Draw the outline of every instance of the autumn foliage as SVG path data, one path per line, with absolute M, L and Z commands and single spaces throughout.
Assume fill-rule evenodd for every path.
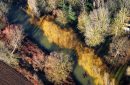
M 108 71 L 105 70 L 105 66 L 100 58 L 94 54 L 93 50 L 86 47 L 83 47 L 81 43 L 78 40 L 74 32 L 71 28 L 68 31 L 66 28 L 62 29 L 57 25 L 49 19 L 49 17 L 45 18 L 41 18 L 41 21 L 39 23 L 39 27 L 40 25 L 44 33 L 48 38 L 51 43 L 54 43 L 60 46 L 61 47 L 73 49 L 75 49 L 78 55 L 78 62 L 86 71 L 91 77 L 95 78 L 94 82 L 95 82 L 96 85 L 100 84 L 103 85 L 104 82 L 102 78 L 104 73 Z

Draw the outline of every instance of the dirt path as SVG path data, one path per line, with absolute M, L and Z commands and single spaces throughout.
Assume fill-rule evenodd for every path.
M 23 76 L 12 68 L 4 63 L 0 61 L 0 85 L 34 85 L 31 83 Z

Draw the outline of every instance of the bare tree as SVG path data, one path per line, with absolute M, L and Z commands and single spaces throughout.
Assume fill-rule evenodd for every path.
M 115 65 L 119 65 L 122 64 L 127 63 L 128 60 L 130 60 L 130 56 L 129 58 L 130 54 L 129 51 L 130 47 L 130 43 L 127 37 L 115 37 L 117 38 L 113 38 L 112 43 L 110 45 L 109 52 L 109 56 L 107 57 L 107 61 L 111 64 Z
M 5 36 L 9 42 L 9 43 L 10 48 L 14 48 L 13 49 L 11 53 L 11 55 L 15 52 L 16 48 L 18 48 L 21 44 L 22 39 L 24 38 L 23 34 L 23 30 L 21 25 L 10 25 L 6 27 L 3 31 L 3 32 L 5 35 Z
M 18 66 L 17 56 L 16 55 L 14 56 L 10 56 L 11 52 L 9 51 L 5 45 L 6 44 L 2 41 L 0 41 L 0 60 L 4 62 L 13 67 L 16 66 Z

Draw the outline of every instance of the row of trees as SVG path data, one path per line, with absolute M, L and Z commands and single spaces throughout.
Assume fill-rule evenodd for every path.
M 125 0 L 121 1 L 119 5 L 120 5 L 119 8 L 115 7 L 116 8 L 112 10 L 111 8 L 115 8 L 110 6 L 112 4 L 117 5 L 117 2 L 118 4 L 120 0 L 117 1 L 113 0 L 114 1 L 110 1 L 105 3 L 99 7 L 100 8 L 94 9 L 89 13 L 88 13 L 85 11 L 81 12 L 78 18 L 78 27 L 80 31 L 84 34 L 86 43 L 87 45 L 92 46 L 100 45 L 103 41 L 104 42 L 105 37 L 111 35 L 117 36 L 121 36 L 127 33 L 126 31 L 130 31 L 126 29 L 130 29 L 126 27 L 125 28 L 125 24 L 127 24 L 127 20 L 129 16 L 129 11 L 128 4 L 125 3 L 127 3 L 126 1 L 128 0 Z M 114 10 L 117 13 L 113 13 Z
M 76 24 L 78 28 L 85 38 L 86 45 L 91 46 L 89 47 L 94 47 L 98 45 L 101 45 L 101 43 L 104 43 L 106 37 L 112 36 L 112 42 L 110 45 L 108 55 L 106 59 L 112 66 L 114 61 L 114 65 L 118 65 L 127 63 L 129 59 L 129 57 L 128 50 L 124 50 L 119 44 L 116 44 L 121 42 L 119 40 L 123 38 L 127 40 L 126 42 L 123 42 L 122 47 L 124 43 L 129 43 L 129 39 L 125 38 L 128 32 L 129 32 L 129 28 L 127 26 L 128 21 L 127 19 L 129 16 L 129 5 L 128 7 L 129 1 L 127 3 L 127 0 L 120 0 L 122 1 L 116 0 L 112 1 L 112 0 L 105 2 L 104 3 L 103 0 L 100 1 L 103 3 L 99 3 L 102 4 L 96 7 L 91 11 L 87 11 L 86 8 L 85 6 L 84 8 L 84 4 L 86 4 L 86 1 L 81 1 L 83 2 L 81 8 L 79 6 L 79 10 L 78 11 L 76 10 L 75 12 L 75 7 L 71 5 L 73 11 L 78 21 L 78 23 Z M 99 58 L 95 58 L 94 60 L 95 54 L 94 56 L 93 52 L 89 52 L 86 50 L 84 51 L 85 48 L 79 49 L 82 47 L 78 46 L 81 45 L 77 38 L 73 32 L 72 30 L 60 29 L 60 27 L 55 25 L 54 23 L 50 22 L 52 20 L 47 20 L 44 18 L 43 20 L 41 19 L 40 25 L 45 34 L 48 38 L 49 41 L 58 45 L 61 47 L 69 48 L 74 49 L 76 50 L 79 57 L 79 62 L 81 58 L 81 64 L 90 75 L 95 78 L 96 75 L 93 75 L 96 71 L 90 70 L 91 67 L 95 68 L 99 68 L 99 74 L 96 74 L 98 75 L 96 78 L 98 77 L 97 82 L 99 79 L 100 84 L 102 82 L 102 78 L 100 72 L 102 69 L 100 71 L 100 68 L 104 68 L 102 62 Z M 58 16 L 61 16 L 61 24 L 63 21 L 63 23 L 67 21 L 67 15 L 65 18 L 65 15 L 66 13 L 60 11 L 62 7 L 61 8 L 56 8 L 51 11 L 56 15 L 55 20 L 57 20 Z M 97 61 L 96 65 L 92 63 L 89 62 L 92 61 Z M 114 4 L 116 5 L 113 6 L 117 6 L 112 11 L 113 5 Z M 129 44 L 126 44 L 126 46 L 129 50 Z M 113 52 L 111 50 L 114 48 L 117 50 Z M 59 13 L 63 14 L 57 16 L 57 14 Z M 119 51 L 119 49 L 122 49 L 123 52 Z M 116 39 L 118 41 L 113 41 Z M 57 13 L 57 9 L 58 9 L 58 13 Z M 73 23 L 73 21 L 70 22 Z M 103 70 L 104 72 L 106 71 L 104 70 Z M 113 46 L 111 45 L 114 44 Z M 80 14 L 79 12 L 80 10 Z
M 16 50 L 18 50 L 22 52 L 21 45 L 21 44 L 23 41 L 23 35 L 24 35 L 22 30 L 24 29 L 19 25 L 9 25 L 1 31 L 1 35 L 2 37 L 0 43 L 0 54 L 1 52 L 0 60 L 1 60 L 10 65 L 14 68 L 18 67 L 19 63 L 20 63 L 18 59 L 21 58 L 26 61 L 33 66 L 33 67 L 35 71 L 39 71 L 40 70 L 45 72 L 45 76 L 46 76 L 48 80 L 56 84 L 60 84 L 66 82 L 66 79 L 70 76 L 70 72 L 71 74 L 73 68 L 73 64 L 72 60 L 70 56 L 65 54 L 66 53 L 58 52 L 53 52 L 49 54 L 51 55 L 45 55 L 41 50 L 40 52 L 38 47 L 34 45 L 35 46 L 33 49 L 33 44 L 29 44 L 30 47 L 27 47 L 27 45 L 24 43 L 22 46 L 24 50 L 24 56 L 21 55 L 19 53 L 17 54 Z M 25 56 L 27 53 L 33 56 L 30 57 L 31 56 Z M 29 57 L 31 58 L 31 61 L 27 61 Z M 25 44 L 25 46 L 23 45 Z M 30 49 L 27 49 L 28 48 Z M 23 70 L 24 72 L 24 69 Z
M 129 4 L 130 6 L 130 1 L 128 0 L 110 0 L 106 2 L 102 0 L 96 0 L 100 2 L 95 1 L 93 6 L 90 1 L 84 0 L 32 0 L 28 0 L 28 8 L 32 10 L 31 13 L 38 17 L 42 16 L 44 14 L 48 14 L 53 13 L 51 14 L 55 17 L 54 20 L 57 23 L 64 26 L 68 25 L 72 26 L 69 24 L 72 23 L 79 29 L 80 33 L 82 33 L 85 38 L 85 42 L 87 46 L 94 47 L 104 42 L 106 37 L 109 36 L 113 36 L 112 41 L 110 45 L 107 57 L 105 59 L 112 65 L 118 65 L 127 63 L 130 58 L 129 57 L 129 40 L 127 36 L 126 36 L 129 31 L 129 29 L 127 26 L 128 18 L 130 13 L 129 11 L 130 9 Z M 86 48 L 85 49 L 77 38 L 74 32 L 71 28 L 67 31 L 66 29 L 62 30 L 58 26 L 53 23 L 49 22 L 51 21 L 44 20 L 44 21 L 41 25 L 41 27 L 43 27 L 44 34 L 48 37 L 48 40 L 62 47 L 68 48 L 76 50 L 79 57 L 79 62 L 92 77 L 97 78 L 99 78 L 94 80 L 98 83 L 96 84 L 102 83 L 102 78 L 101 71 L 106 72 L 105 67 L 100 58 L 99 58 L 90 50 Z M 35 51 L 31 48 L 27 51 L 37 53 L 40 55 L 36 55 L 32 53 L 32 59 L 33 63 L 31 63 L 31 64 L 35 71 L 40 70 L 44 71 L 45 73 L 46 78 L 50 81 L 56 84 L 60 84 L 64 82 L 70 74 L 72 71 L 73 62 L 71 60 L 69 55 L 59 52 L 51 52 L 50 55 L 44 55 L 40 52 Z M 2 57 L 1 55 L 0 59 L 11 65 L 12 64 L 18 65 L 18 60 L 15 54 L 17 50 L 21 50 L 19 48 L 24 37 L 23 29 L 21 25 L 15 25 L 17 24 L 10 25 L 7 21 L 7 23 L 3 22 L 3 18 L 7 15 L 9 7 L 10 7 L 8 3 L 3 0 L 4 1 L 0 1 L 0 24 L 1 24 L 5 25 L 0 27 L 5 29 L 1 32 L 1 33 L 4 38 L 2 37 L 6 43 L 1 42 L 1 49 L 5 49 L 3 50 L 5 51 L 1 50 Z M 42 57 L 40 56 L 45 57 L 42 61 L 42 59 L 38 59 L 38 57 Z M 95 70 L 98 69 L 98 71 Z
M 73 67 L 73 63 L 71 57 L 70 59 L 70 55 L 68 55 L 62 52 L 53 52 L 49 54 L 51 55 L 45 55 L 38 47 L 32 44 L 29 44 L 30 47 L 27 47 L 26 42 L 27 41 L 23 41 L 26 36 L 24 36 L 23 27 L 21 25 L 13 24 L 10 25 L 6 18 L 8 13 L 8 11 L 10 7 L 11 3 L 10 4 L 6 2 L 2 1 L 0 1 L 0 22 L 1 26 L 0 35 L 1 36 L 0 41 L 0 60 L 6 63 L 14 68 L 18 69 L 18 67 L 20 72 L 20 69 L 23 69 L 21 70 L 22 72 L 26 77 L 28 74 L 28 77 L 32 75 L 25 70 L 25 69 L 20 68 L 19 67 L 19 63 L 20 63 L 19 59 L 21 58 L 25 61 L 32 65 L 35 71 L 39 71 L 40 70 L 45 72 L 45 75 L 47 79 L 51 82 L 55 83 L 56 84 L 60 84 L 66 82 L 66 80 L 70 75 L 70 74 L 72 71 Z M 24 50 L 24 56 L 20 55 L 19 53 L 21 53 L 23 51 L 22 48 L 27 50 Z M 31 51 L 32 52 L 31 57 L 27 56 L 25 56 L 28 52 L 29 55 Z M 31 58 L 31 61 L 28 61 L 29 58 Z M 49 8 L 48 8 L 48 9 L 52 10 Z M 53 2 L 52 0 L 51 2 Z M 34 46 L 34 48 L 32 47 Z M 22 44 L 23 43 L 25 44 Z M 28 48 L 30 49 L 27 49 Z
M 33 70 L 37 72 L 40 71 L 44 72 L 47 79 L 51 82 L 55 83 L 56 85 L 59 84 L 68 83 L 67 79 L 69 78 L 71 73 L 73 69 L 73 65 L 74 63 L 70 55 L 63 52 L 57 51 L 52 52 L 48 55 L 41 50 L 39 49 L 37 45 L 32 43 L 30 40 L 26 39 L 23 43 L 23 44 L 20 50 L 21 51 L 20 55 L 22 56 L 22 60 L 27 62 L 27 63 L 33 67 Z M 28 67 L 28 65 L 25 66 Z M 70 83 L 72 83 L 71 81 Z
M 126 34 L 126 31 L 129 31 L 127 27 L 126 27 L 128 16 L 129 18 L 129 9 L 130 1 L 128 0 L 109 0 L 105 2 L 103 1 L 105 0 L 94 0 L 93 3 L 91 1 L 87 0 L 53 0 L 55 1 L 47 0 L 28 0 L 28 5 L 31 10 L 32 8 L 32 12 L 34 12 L 34 15 L 39 17 L 40 16 L 44 15 L 42 14 L 52 13 L 52 15 L 56 16 L 55 18 L 55 22 L 63 26 L 65 26 L 70 23 L 74 23 L 83 35 L 85 37 L 85 41 L 87 45 L 93 47 L 99 45 L 105 41 L 105 37 L 110 35 L 119 36 Z M 78 23 L 76 24 L 75 22 L 77 21 Z M 92 12 L 91 10 L 92 8 Z

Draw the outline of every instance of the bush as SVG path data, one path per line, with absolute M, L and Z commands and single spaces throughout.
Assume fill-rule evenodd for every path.
M 45 62 L 45 69 L 44 69 L 46 77 L 52 82 L 54 82 L 56 84 L 60 84 L 64 82 L 67 78 L 72 70 L 72 63 L 70 59 L 70 56 L 63 53 L 52 52 L 48 57 L 47 55 L 47 58 Z

